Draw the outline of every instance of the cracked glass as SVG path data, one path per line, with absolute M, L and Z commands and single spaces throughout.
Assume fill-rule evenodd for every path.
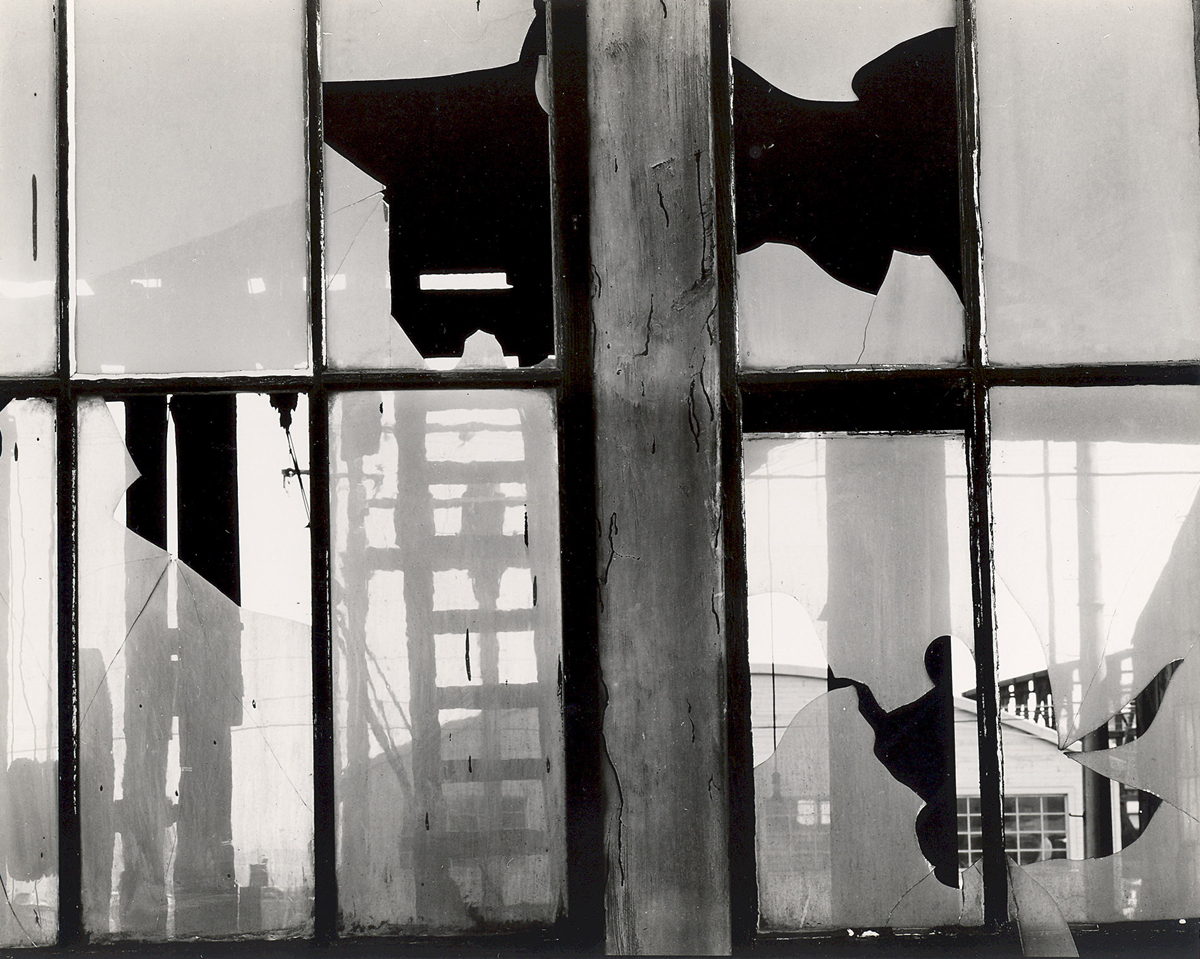
M 1199 615 L 1195 586 L 1200 565 L 1200 418 L 1195 387 L 1134 387 L 997 389 L 993 393 L 993 495 L 1000 697 L 1004 738 L 1005 830 L 1047 829 L 1044 847 L 1009 853 L 1070 922 L 1166 919 L 1195 915 L 1200 908 L 1200 770 L 1197 734 L 1200 706 L 1195 626 Z M 1033 810 L 1021 797 L 1032 792 L 1057 794 L 1065 800 L 1065 811 Z
M 56 611 L 56 442 L 54 405 L 43 398 L 0 402 L 0 582 L 0 721 L 0 834 L 5 852 L 0 877 L 5 903 L 0 908 L 0 946 L 53 945 L 58 929 L 58 735 Z
M 544 12 L 529 0 L 439 0 L 401 0 L 384 5 L 366 0 L 330 0 L 322 5 L 324 103 L 327 341 L 330 366 L 337 368 L 503 368 L 551 362 L 554 352 L 549 157 L 549 86 Z
M 977 7 L 981 213 L 988 353 L 993 361 L 1007 364 L 1192 359 L 1200 355 L 1200 118 L 1197 108 L 1193 8 L 1191 0 L 1091 0 L 1085 4 L 1042 0 L 979 0 Z
M 77 243 L 74 359 L 80 374 L 290 371 L 309 367 L 304 4 L 295 0 L 220 1 L 202 4 L 149 4 L 136 0 L 79 0 L 74 7 L 73 235 Z
M 760 928 L 773 931 L 864 926 L 926 927 L 980 922 L 980 870 L 958 858 L 956 797 L 979 795 L 975 705 L 963 695 L 974 683 L 964 438 L 953 435 L 748 435 L 744 447 L 750 630 L 750 656 Z
M 54 30 L 55 4 L 46 0 L 13 0 L 0 7 L 0 209 L 6 211 L 0 223 L 0 374 L 50 373 L 55 367 L 57 344 L 56 303 L 57 243 L 56 220 L 56 36 Z
M 739 347 L 742 365 L 757 369 L 812 365 L 867 366 L 886 364 L 939 365 L 961 363 L 964 351 L 955 83 L 955 4 L 946 0 L 907 0 L 850 4 L 834 0 L 732 0 L 731 9 Z
M 307 448 L 305 410 L 297 397 L 235 396 L 146 396 L 114 404 L 88 398 L 79 405 L 80 814 L 82 839 L 84 927 L 93 938 L 167 939 L 245 934 L 298 935 L 311 931 L 313 811 L 311 659 L 306 474 L 293 452 Z
M 331 434 L 337 437 L 331 465 L 339 921 L 346 933 L 465 932 L 487 924 L 549 924 L 565 912 L 565 830 L 556 436 L 551 395 L 533 390 L 341 393 L 332 404 Z

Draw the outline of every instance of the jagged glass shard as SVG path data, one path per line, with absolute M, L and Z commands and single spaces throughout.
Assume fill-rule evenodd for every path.
M 1200 784 L 1197 780 L 1200 764 L 1198 756 L 1197 721 L 1200 717 L 1200 650 L 1194 647 L 1171 678 L 1151 723 L 1132 741 L 1107 749 L 1069 754 L 1074 760 L 1105 777 L 1149 793 L 1173 805 L 1200 823 Z
M 1047 0 L 980 0 L 977 6 L 980 146 L 980 204 L 983 232 L 987 338 L 990 359 L 1003 364 L 1188 359 L 1200 357 L 1200 159 L 1192 4 L 1187 0 L 1094 0 L 1084 4 Z
M 342 928 L 353 933 L 457 932 L 502 925 L 543 925 L 554 921 L 564 911 L 566 864 L 562 713 L 558 687 L 561 651 L 556 435 L 550 395 L 532 391 L 339 393 L 332 404 L 333 573 L 339 902 Z
M 748 436 L 745 445 L 747 535 L 750 583 L 751 707 L 754 739 L 760 914 L 762 927 L 776 930 L 882 925 L 927 927 L 979 921 L 965 906 L 959 873 L 972 865 L 957 829 L 959 797 L 979 797 L 975 704 L 959 695 L 975 685 L 971 658 L 960 642 L 943 638 L 959 622 L 970 637 L 971 612 L 966 517 L 965 460 L 962 439 L 951 436 Z
M 850 5 L 830 0 L 735 0 L 731 8 L 740 346 L 742 364 L 756 369 L 808 365 L 947 364 L 962 362 L 964 338 L 959 242 L 953 3 L 908 0 Z
M 998 614 L 1000 678 L 1024 677 L 1048 668 L 1053 695 L 1053 723 L 1063 747 L 1101 726 L 1132 701 L 1168 663 L 1185 657 L 1192 645 L 1200 604 L 1194 585 L 1200 545 L 1200 508 L 1195 504 L 1200 475 L 1200 395 L 1191 387 L 1132 387 L 1128 388 L 996 390 L 992 395 L 995 554 L 1000 593 Z
M 166 550 L 127 527 L 156 523 L 125 489 L 139 476 L 109 405 L 90 398 L 80 405 L 80 769 L 84 926 L 98 938 L 161 939 L 245 934 L 302 935 L 311 929 L 313 811 L 311 671 L 311 630 L 306 624 L 250 610 L 294 606 L 291 596 L 308 593 L 307 542 L 306 519 L 294 478 L 282 491 L 277 470 L 290 462 L 284 431 L 265 397 L 240 397 L 236 433 L 223 441 L 238 448 L 237 518 L 232 521 L 241 544 L 266 541 L 272 546 L 240 549 L 242 605 Z M 176 470 L 195 450 L 165 455 L 159 480 L 169 492 L 186 480 Z M 111 405 L 123 420 L 124 436 L 134 443 L 137 402 Z M 269 561 L 268 596 L 252 570 Z M 158 397 L 162 437 L 167 431 L 167 399 Z M 187 422 L 173 404 L 172 429 Z M 230 522 L 209 516 L 212 526 Z
M 1196 879 L 1196 821 L 1169 804 L 1162 804 L 1140 836 L 1127 847 L 1109 856 L 1074 860 L 1053 860 L 1036 862 L 1023 867 L 1051 896 L 1068 922 L 1115 922 L 1129 920 L 1161 920 L 1195 916 L 1200 908 L 1200 893 Z
M 44 399 L 9 401 L 0 408 L 0 699 L 0 782 L 0 835 L 5 853 L 0 868 L 5 903 L 0 904 L 0 944 L 6 947 L 54 944 L 58 929 L 58 782 L 56 596 L 56 453 L 54 405 Z
M 5 213 L 0 219 L 0 374 L 51 373 L 55 367 L 57 343 L 56 302 L 57 246 L 56 219 L 56 65 L 55 5 L 47 0 L 11 0 L 0 7 L 0 207 Z
M 308 283 L 304 77 L 304 5 L 291 3 L 242 3 L 233 0 L 201 5 L 147 5 L 136 0 L 81 0 L 74 10 L 75 226 L 78 247 L 75 356 L 79 372 L 120 374 L 287 370 L 308 366 Z
M 1004 744 L 1005 828 L 1008 853 L 1044 887 L 1070 922 L 1176 918 L 1195 914 L 1197 906 L 1195 679 L 1196 582 L 1200 564 L 1196 495 L 1200 482 L 1200 414 L 1194 387 L 997 389 L 992 395 L 994 556 L 998 585 L 997 633 Z
M 1021 866 L 1009 858 L 1007 862 L 1009 882 L 1009 917 L 1016 922 L 1024 957 L 1077 957 L 1078 953 L 1069 927 L 1060 909 L 1046 889 Z
M 331 365 L 343 368 L 495 368 L 541 363 L 554 353 L 549 165 L 549 107 L 545 17 L 527 0 L 441 0 L 401 0 L 384 5 L 357 0 L 331 0 L 322 7 L 325 160 L 327 340 Z

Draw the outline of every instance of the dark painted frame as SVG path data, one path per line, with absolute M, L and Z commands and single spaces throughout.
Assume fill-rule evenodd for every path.
M 978 198 L 978 154 L 976 0 L 958 0 L 956 37 L 959 114 L 960 218 L 962 238 L 966 347 L 963 365 L 939 369 L 895 367 L 743 371 L 737 366 L 736 245 L 734 233 L 732 104 L 729 0 L 711 0 L 711 24 L 714 48 L 712 80 L 718 203 L 718 242 L 723 391 L 725 542 L 733 546 L 726 555 L 729 688 L 731 910 L 735 953 L 778 955 L 1021 955 L 1014 917 L 1009 915 L 1009 893 L 1004 851 L 1000 725 L 996 670 L 991 514 L 989 390 L 998 386 L 1200 385 L 1200 363 L 1072 364 L 1004 368 L 987 364 L 981 284 L 983 247 Z M 747 602 L 741 454 L 742 432 L 820 431 L 955 432 L 966 436 L 977 684 L 981 694 L 978 727 L 983 829 L 984 925 L 979 928 L 949 928 L 918 934 L 883 929 L 863 940 L 860 930 L 783 934 L 758 933 L 747 621 Z M 1200 927 L 1196 921 L 1080 925 L 1071 928 L 1081 955 L 1127 954 L 1134 949 L 1147 955 L 1194 955 L 1200 952 Z M 1192 1 L 1200 18 L 1200 0 Z
M 437 372 L 424 370 L 350 372 L 327 369 L 324 346 L 324 188 L 321 101 L 319 0 L 305 0 L 308 230 L 310 290 L 323 292 L 310 298 L 311 372 L 279 375 L 226 375 L 73 379 L 70 370 L 70 226 L 69 213 L 68 0 L 56 0 L 54 21 L 57 64 L 55 123 L 56 135 L 57 371 L 51 375 L 0 378 L 0 398 L 45 398 L 55 404 L 57 467 L 59 920 L 57 945 L 19 950 L 30 955 L 312 955 L 315 948 L 328 955 L 415 954 L 433 950 L 461 955 L 536 952 L 597 955 L 603 951 L 603 875 L 595 570 L 595 459 L 590 357 L 586 17 L 582 1 L 551 4 L 548 28 L 555 109 L 551 129 L 554 218 L 554 311 L 559 360 L 558 368 Z M 241 393 L 305 393 L 309 399 L 314 747 L 314 917 L 311 937 L 272 941 L 244 938 L 158 942 L 116 941 L 89 943 L 83 928 L 78 725 L 78 444 L 76 404 L 81 397 L 100 396 L 114 400 L 154 394 L 232 394 Z M 489 935 L 359 937 L 338 935 L 330 556 L 329 399 L 334 390 L 539 388 L 555 394 L 557 419 L 562 567 L 563 656 L 560 691 L 565 717 L 568 915 L 549 928 Z

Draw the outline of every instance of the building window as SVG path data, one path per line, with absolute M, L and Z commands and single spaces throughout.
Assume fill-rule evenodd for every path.
M 1004 802 L 1006 853 L 1022 865 L 1045 859 L 1067 859 L 1067 839 L 1066 796 L 1021 795 L 1006 796 Z M 964 870 L 978 861 L 982 853 L 982 832 L 979 797 L 959 797 L 957 801 L 959 866 Z

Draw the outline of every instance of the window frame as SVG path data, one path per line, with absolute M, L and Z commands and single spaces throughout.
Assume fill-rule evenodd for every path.
M 315 943 L 334 948 L 333 954 L 426 950 L 599 950 L 603 942 L 603 889 L 592 880 L 603 872 L 595 598 L 594 459 L 590 358 L 587 327 L 589 276 L 585 18 L 582 4 L 549 4 L 547 28 L 553 103 L 548 148 L 551 173 L 553 304 L 557 362 L 553 367 L 454 371 L 329 369 L 326 359 L 324 204 L 320 0 L 304 1 L 303 101 L 306 117 L 307 281 L 311 367 L 294 373 L 90 376 L 72 372 L 73 268 L 71 145 L 73 9 L 70 0 L 52 0 L 55 83 L 56 368 L 43 376 L 0 375 L 0 395 L 13 399 L 40 398 L 53 402 L 56 435 L 58 762 L 58 933 L 55 945 L 34 948 L 37 954 L 115 953 L 149 949 L 157 953 L 307 954 Z M 88 396 L 118 401 L 144 395 L 303 393 L 308 399 L 312 640 L 314 910 L 311 929 L 303 935 L 269 942 L 244 936 L 162 941 L 117 938 L 91 943 L 83 927 L 81 823 L 79 813 L 78 404 Z M 530 389 L 547 392 L 553 401 L 558 458 L 562 663 L 559 685 L 564 727 L 566 810 L 567 913 L 550 927 L 440 936 L 394 935 L 365 937 L 340 933 L 338 914 L 331 580 L 330 415 L 332 397 L 345 391 Z
M 807 950 L 832 955 L 892 955 L 918 940 L 922 953 L 958 955 L 965 949 L 1021 948 L 1014 915 L 1010 915 L 1003 813 L 1004 795 L 995 616 L 995 580 L 992 543 L 990 391 L 995 387 L 1200 385 L 1200 360 L 992 366 L 988 360 L 984 326 L 982 225 L 979 210 L 979 141 L 976 0 L 956 0 L 956 65 L 965 350 L 961 366 L 935 368 L 897 365 L 745 370 L 738 364 L 731 21 L 731 0 L 711 0 L 710 19 L 713 47 L 712 78 L 718 235 L 717 251 L 721 357 L 724 536 L 729 648 L 728 737 L 730 752 L 730 845 L 733 951 L 788 955 Z M 978 718 L 984 921 L 981 927 L 944 927 L 917 934 L 882 928 L 772 932 L 759 930 L 750 685 L 742 440 L 744 433 L 878 431 L 908 434 L 952 431 L 965 437 Z M 1189 949 L 1197 940 L 1196 923 L 1181 920 L 1071 924 L 1077 946 L 1111 949 L 1158 948 Z M 1200 72 L 1200 45 L 1195 54 Z

